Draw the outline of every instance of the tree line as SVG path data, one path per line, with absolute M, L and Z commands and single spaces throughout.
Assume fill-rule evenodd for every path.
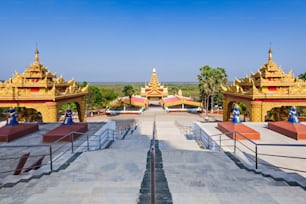
M 209 108 L 213 110 L 213 109 L 217 103 L 218 107 L 222 104 L 222 94 L 220 93 L 220 89 L 221 85 L 225 85 L 227 82 L 227 74 L 225 69 L 220 67 L 214 68 L 210 67 L 208 64 L 200 68 L 200 73 L 197 77 L 199 84 L 198 82 L 198 87 L 200 91 L 200 98 L 203 104 L 204 109 L 205 107 L 206 116 L 208 116 Z
M 216 106 L 222 106 L 222 95 L 220 91 L 221 85 L 226 85 L 228 82 L 228 76 L 225 69 L 221 67 L 213 68 L 210 65 L 206 65 L 199 68 L 200 73 L 197 75 L 198 83 L 182 84 L 178 83 L 174 84 L 167 84 L 169 94 L 173 95 L 177 94 L 179 89 L 183 90 L 183 95 L 187 96 L 191 96 L 194 100 L 202 102 L 206 112 L 207 113 Z M 88 110 L 94 110 L 103 108 L 107 107 L 110 102 L 116 99 L 121 96 L 127 96 L 131 99 L 132 95 L 140 93 L 140 87 L 144 85 L 138 84 L 116 85 L 89 85 L 88 92 L 86 99 L 87 107 Z M 306 81 L 306 72 L 298 75 L 298 79 L 299 78 Z M 84 82 L 79 83 L 79 86 L 84 87 L 88 84 L 85 80 Z M 71 104 L 71 109 L 76 109 L 75 105 Z

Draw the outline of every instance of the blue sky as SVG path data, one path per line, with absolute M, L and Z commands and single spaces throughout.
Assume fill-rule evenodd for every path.
M 9 79 L 14 71 L 22 72 L 34 61 L 34 52 L 37 44 L 40 52 L 40 61 L 52 71 L 62 76 L 67 80 L 73 78 L 78 81 L 125 82 L 148 82 L 152 72 L 152 68 L 156 67 L 160 82 L 181 81 L 196 82 L 196 76 L 199 72 L 199 68 L 204 65 L 209 65 L 213 67 L 222 67 L 226 69 L 230 79 L 239 78 L 256 71 L 267 61 L 268 51 L 271 43 L 273 51 L 273 59 L 286 72 L 292 69 L 296 76 L 306 71 L 306 1 L 302 0 L 223 0 L 169 0 L 165 1 L 137 0 L 128 1 L 120 0 L 91 1 L 75 0 L 58 1 L 54 0 L 0 0 L 0 79 Z

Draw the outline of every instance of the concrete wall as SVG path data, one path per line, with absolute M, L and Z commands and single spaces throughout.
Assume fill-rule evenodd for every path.
M 213 150 L 219 150 L 219 146 L 215 141 L 214 139 L 210 137 L 210 136 L 214 134 L 207 129 L 203 128 L 200 122 L 194 122 L 192 126 L 192 131 L 195 139 L 202 142 L 205 147 L 205 148 Z

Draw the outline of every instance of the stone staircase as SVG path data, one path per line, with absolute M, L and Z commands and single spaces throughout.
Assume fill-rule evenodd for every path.
M 178 134 L 174 123 L 159 121 L 157 123 L 158 138 L 156 171 L 157 179 L 157 203 L 188 203 L 192 204 L 211 203 L 305 203 L 306 193 L 302 188 L 290 185 L 283 181 L 279 181 L 240 168 L 223 152 L 201 150 L 197 145 L 193 146 L 184 136 Z M 152 132 L 152 120 L 143 120 L 140 127 L 126 136 L 124 140 L 116 140 L 109 149 L 81 153 L 79 157 L 64 170 L 44 176 L 39 179 L 33 179 L 27 182 L 22 182 L 10 188 L 0 188 L 0 204 L 7 204 L 66 203 L 64 204 L 89 203 L 148 203 L 148 175 L 146 171 L 149 161 L 147 156 Z M 180 149 L 186 145 L 180 144 L 187 140 L 187 149 Z
M 149 147 L 150 140 L 147 136 L 140 133 L 137 128 L 134 133 L 126 136 L 124 140 L 116 140 L 109 149 L 105 149 L 101 151 L 84 152 L 72 163 L 65 169 L 58 172 L 43 176 L 39 179 L 32 179 L 27 182 L 21 182 L 10 188 L 4 188 L 0 189 L 0 203 L 29 203 L 33 204 L 38 203 L 118 203 L 136 203 L 138 197 L 140 185 L 146 166 L 146 153 Z
M 155 167 L 154 165 L 155 173 L 155 203 L 158 204 L 171 204 L 173 203 L 171 194 L 169 190 L 168 184 L 163 167 L 163 163 L 162 156 L 161 152 L 159 148 L 159 142 L 157 139 L 155 142 Z M 147 160 L 146 169 L 141 185 L 139 199 L 137 203 L 140 204 L 146 204 L 151 202 L 151 156 L 150 151 L 148 151 L 147 156 Z
M 165 174 L 167 178 L 170 191 L 173 198 L 173 203 L 294 203 L 305 203 L 306 195 L 305 191 L 301 187 L 289 186 L 285 181 L 277 181 L 269 177 L 265 177 L 259 174 L 247 171 L 238 167 L 222 152 L 204 151 L 189 151 L 181 150 L 179 151 L 166 151 L 162 152 L 163 156 Z

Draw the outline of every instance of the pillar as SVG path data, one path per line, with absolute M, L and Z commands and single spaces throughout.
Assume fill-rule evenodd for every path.
M 84 122 L 85 120 L 86 104 L 85 100 L 85 96 L 81 97 L 77 102 L 78 112 L 79 121 L 81 122 Z
M 261 112 L 262 106 L 262 102 L 260 101 L 252 101 L 251 104 L 251 116 L 250 118 L 251 122 L 264 122 L 263 118 L 265 117 L 263 116 L 262 115 L 262 110 Z
M 229 119 L 228 115 L 229 117 L 228 110 L 228 101 L 226 96 L 224 94 L 223 103 L 223 108 L 222 106 L 223 110 L 223 121 L 228 121 Z
M 47 102 L 38 109 L 41 112 L 42 116 L 43 122 L 58 122 L 57 119 L 58 121 L 57 115 L 58 111 L 57 104 L 56 102 Z

